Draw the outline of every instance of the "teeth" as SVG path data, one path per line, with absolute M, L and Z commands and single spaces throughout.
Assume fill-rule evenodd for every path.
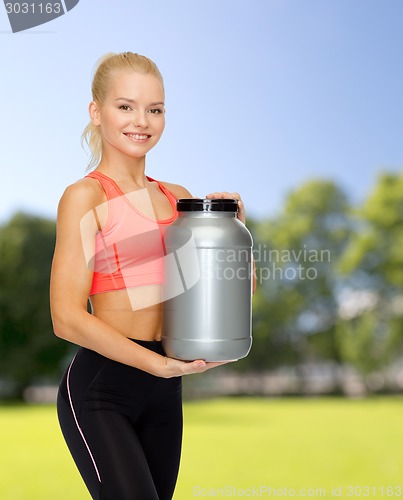
M 129 137 L 133 138 L 137 140 L 143 140 L 148 138 L 149 137 L 148 135 L 134 134 L 125 134 Z

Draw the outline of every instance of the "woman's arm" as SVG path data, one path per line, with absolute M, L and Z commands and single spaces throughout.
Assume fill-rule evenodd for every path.
M 50 292 L 51 315 L 55 334 L 61 338 L 81 346 L 91 349 L 108 358 L 141 369 L 154 375 L 167 378 L 186 374 L 202 372 L 220 363 L 206 363 L 200 359 L 189 363 L 163 357 L 129 340 L 117 330 L 87 312 L 87 303 L 92 282 L 93 271 L 87 265 L 86 252 L 91 241 L 94 241 L 97 228 L 95 221 L 91 224 L 87 215 L 93 208 L 101 203 L 98 188 L 87 178 L 67 188 L 60 201 L 57 222 L 57 235 L 51 275 Z

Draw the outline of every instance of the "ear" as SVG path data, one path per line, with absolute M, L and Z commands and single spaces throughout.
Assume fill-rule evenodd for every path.
M 91 121 L 95 126 L 99 126 L 100 124 L 100 110 L 97 103 L 95 101 L 91 101 L 89 105 L 89 113 Z

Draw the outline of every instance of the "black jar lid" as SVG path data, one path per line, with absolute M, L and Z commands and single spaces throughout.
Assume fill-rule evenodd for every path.
M 189 212 L 193 211 L 204 212 L 238 212 L 238 201 L 235 199 L 220 199 L 182 198 L 177 200 L 177 208 L 178 212 Z

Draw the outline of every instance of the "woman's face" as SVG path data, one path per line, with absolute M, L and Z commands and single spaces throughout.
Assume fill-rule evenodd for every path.
M 103 150 L 118 152 L 126 156 L 139 158 L 145 156 L 158 142 L 163 132 L 165 125 L 164 89 L 160 81 L 155 75 L 138 73 L 134 71 L 121 71 L 111 76 L 110 87 L 104 102 L 100 108 L 94 101 L 90 105 L 90 114 L 94 124 L 100 126 L 103 139 Z

